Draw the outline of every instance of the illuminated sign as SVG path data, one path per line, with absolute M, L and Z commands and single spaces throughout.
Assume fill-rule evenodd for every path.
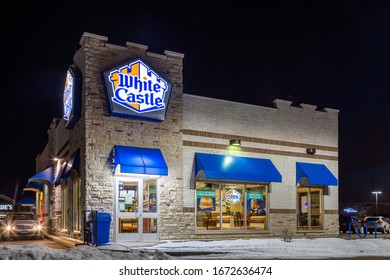
M 358 211 L 356 209 L 352 208 L 347 208 L 343 209 L 344 212 L 349 213 L 357 213 Z
M 102 72 L 102 78 L 104 83 L 106 95 L 111 115 L 142 118 L 157 120 L 161 121 L 165 119 L 167 109 L 172 87 L 172 84 L 153 69 L 141 60 L 138 59 Z
M 229 189 L 225 194 L 225 199 L 226 203 L 231 204 L 236 204 L 240 202 L 241 194 L 240 192 L 234 189 Z
M 64 91 L 63 98 L 64 113 L 63 117 L 66 122 L 65 127 L 68 128 L 73 128 L 76 123 L 80 117 L 80 98 L 81 78 L 75 69 L 69 68 L 66 75 Z
M 0 210 L 3 211 L 9 211 L 13 210 L 13 205 L 9 204 L 0 204 Z

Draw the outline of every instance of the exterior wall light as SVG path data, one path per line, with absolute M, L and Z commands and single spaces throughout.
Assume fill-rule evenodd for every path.
M 314 148 L 307 148 L 306 151 L 307 154 L 314 155 L 316 153 L 316 149 Z
M 241 146 L 241 141 L 237 139 L 233 139 L 231 140 L 230 141 L 230 145 L 233 146 Z

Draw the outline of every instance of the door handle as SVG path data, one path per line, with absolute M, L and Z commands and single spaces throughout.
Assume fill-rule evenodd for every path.
M 141 211 L 140 213 L 141 207 L 138 207 L 137 209 L 136 218 L 140 218 L 138 217 L 142 216 L 142 215 Z

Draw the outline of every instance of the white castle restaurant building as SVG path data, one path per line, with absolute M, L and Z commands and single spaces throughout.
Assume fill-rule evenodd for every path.
M 281 236 L 287 229 L 297 236 L 338 236 L 338 110 L 327 108 L 318 111 L 316 106 L 305 104 L 293 107 L 290 101 L 275 99 L 271 108 L 197 96 L 183 93 L 183 54 L 171 51 L 160 54 L 148 52 L 147 46 L 129 42 L 124 46 L 110 44 L 107 37 L 84 32 L 69 70 L 64 75 L 64 117 L 53 119 L 48 131 L 48 144 L 36 159 L 38 172 L 30 178 L 25 190 L 36 192 L 37 214 L 46 222 L 50 232 L 83 240 L 85 212 L 92 211 L 107 213 L 112 218 L 109 224 L 109 241 L 145 241 L 191 239 L 255 238 Z

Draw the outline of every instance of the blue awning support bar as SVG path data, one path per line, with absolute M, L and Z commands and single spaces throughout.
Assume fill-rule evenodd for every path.
M 114 148 L 114 171 L 119 164 L 121 173 L 132 173 L 154 175 L 168 175 L 168 168 L 163 156 L 161 150 L 156 148 L 148 148 L 125 146 L 120 146 L 116 145 Z
M 304 185 L 331 185 L 338 186 L 338 180 L 324 164 L 316 164 L 312 163 L 296 162 L 296 184 L 300 183 L 300 186 L 302 181 L 306 181 Z
M 195 153 L 195 176 L 199 178 L 198 174 L 205 178 L 201 179 L 218 180 L 228 180 L 254 182 L 282 182 L 282 176 L 274 165 L 271 160 L 267 159 L 242 157 L 237 156 Z

